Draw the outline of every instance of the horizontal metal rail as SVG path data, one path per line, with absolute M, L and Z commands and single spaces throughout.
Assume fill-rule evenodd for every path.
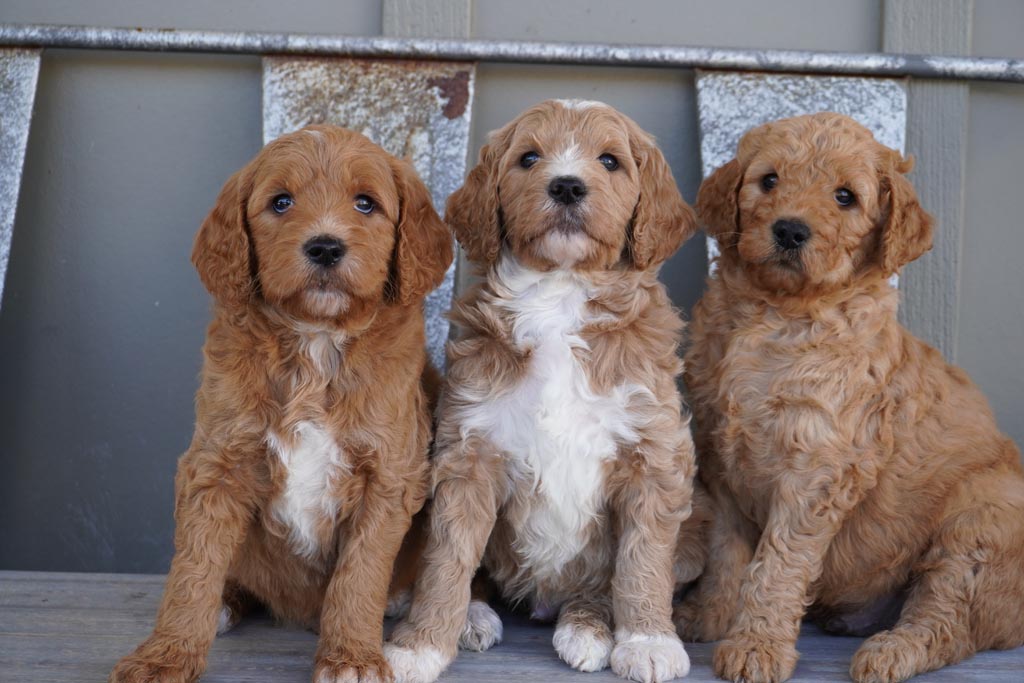
M 337 56 L 371 58 L 559 64 L 574 65 L 697 68 L 701 69 L 897 77 L 908 76 L 933 79 L 978 80 L 1024 83 L 1024 60 L 1014 59 L 894 54 L 732 49 L 693 47 L 510 41 L 359 37 L 337 35 L 132 28 L 115 28 L 60 25 L 0 24 L 0 46 L 256 54 Z

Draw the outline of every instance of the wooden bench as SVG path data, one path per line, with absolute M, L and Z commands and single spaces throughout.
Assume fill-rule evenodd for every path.
M 117 659 L 131 651 L 151 631 L 165 577 L 156 575 L 46 573 L 0 571 L 0 682 L 5 683 L 94 683 L 105 681 Z M 203 683 L 310 683 L 317 636 L 311 632 L 278 626 L 268 617 L 253 617 L 215 641 Z M 524 617 L 504 614 L 505 640 L 487 653 L 463 652 L 441 680 L 446 682 L 479 683 L 514 681 L 578 681 L 585 683 L 621 680 L 609 671 L 592 674 L 577 673 L 558 659 L 551 644 L 552 626 L 532 623 Z M 848 664 L 861 639 L 830 637 L 806 625 L 798 647 L 802 655 L 793 682 L 848 681 Z M 1020 683 L 1024 680 L 1024 648 L 1012 651 L 982 653 L 962 664 L 915 678 L 915 683 L 951 682 Z M 713 644 L 686 644 L 693 668 L 686 680 L 693 683 L 717 680 L 710 669 Z

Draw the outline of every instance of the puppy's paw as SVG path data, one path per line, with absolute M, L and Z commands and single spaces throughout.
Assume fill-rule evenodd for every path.
M 406 647 L 390 643 L 384 643 L 384 655 L 391 667 L 395 683 L 433 683 L 447 667 L 451 662 L 453 658 L 432 647 Z
M 403 590 L 388 597 L 388 601 L 385 610 L 385 617 L 399 619 L 404 618 L 408 614 L 411 604 L 411 590 Z
M 319 654 L 315 665 L 313 679 L 314 683 L 391 683 L 393 678 L 390 666 L 382 655 L 374 656 L 349 657 L 343 652 Z
M 608 667 L 614 643 L 610 630 L 606 626 L 601 629 L 592 628 L 570 621 L 565 621 L 557 625 L 553 638 L 553 645 L 560 658 L 575 669 L 585 672 L 599 671 Z
M 867 639 L 855 653 L 851 661 L 850 676 L 857 683 L 896 683 L 910 678 L 926 669 L 927 654 L 923 645 L 889 631 L 883 631 Z
M 226 604 L 223 604 L 218 616 L 216 632 L 218 636 L 225 634 L 234 628 L 239 622 L 241 618 L 239 614 Z
M 611 655 L 611 669 L 621 677 L 641 683 L 658 683 L 686 676 L 690 668 L 689 658 L 682 643 L 675 634 L 646 634 L 623 632 L 617 632 L 615 645 Z
M 725 614 L 725 610 L 717 609 L 713 606 L 702 605 L 695 599 L 689 598 L 676 605 L 673 612 L 673 620 L 678 634 L 683 641 L 692 642 L 711 642 L 723 639 L 726 635 L 730 624 L 730 617 Z
M 459 648 L 472 651 L 483 651 L 502 641 L 503 626 L 500 618 L 492 608 L 485 602 L 478 600 L 474 600 L 469 603 L 465 624 L 459 639 Z
M 714 653 L 713 666 L 716 675 L 726 680 L 738 683 L 780 683 L 790 678 L 795 668 L 798 657 L 795 645 L 741 634 L 730 638 L 719 644 Z
M 138 647 L 135 652 L 119 661 L 109 676 L 109 683 L 190 683 L 198 679 L 204 668 L 204 661 L 191 653 L 192 649 L 173 641 L 152 636 Z

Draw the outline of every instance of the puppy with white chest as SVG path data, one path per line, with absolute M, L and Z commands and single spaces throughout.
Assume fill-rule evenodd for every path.
M 984 396 L 963 372 L 901 326 L 896 316 L 898 293 L 888 279 L 931 247 L 932 223 L 906 177 L 913 163 L 876 141 L 868 129 L 840 114 L 824 113 L 772 122 L 750 131 L 740 141 L 736 156 L 704 181 L 696 202 L 701 221 L 722 247 L 717 269 L 693 315 L 691 347 L 686 357 L 686 381 L 693 403 L 701 477 L 716 501 L 707 571 L 678 611 L 681 632 L 694 639 L 719 640 L 713 668 L 724 680 L 777 683 L 790 677 L 797 662 L 797 639 L 806 608 L 830 630 L 870 636 L 855 653 L 849 673 L 857 683 L 891 683 L 962 660 L 979 650 L 1020 646 L 1024 636 L 1024 476 L 1017 447 L 998 427 Z
M 360 134 L 331 126 L 312 126 L 270 143 L 226 184 L 196 239 L 192 260 L 215 301 L 214 318 L 208 330 L 193 442 L 179 463 L 176 481 L 175 552 L 153 634 L 115 667 L 109 680 L 117 683 L 194 681 L 202 672 L 214 634 L 232 626 L 249 604 L 260 603 L 281 619 L 318 629 L 320 637 L 314 672 L 315 683 L 388 680 L 391 672 L 382 654 L 382 626 L 392 566 L 413 514 L 422 506 L 429 485 L 427 451 L 431 435 L 422 299 L 440 282 L 452 259 L 450 234 L 433 209 L 429 194 L 409 164 L 394 158 Z
M 676 383 L 682 365 L 677 353 L 683 325 L 657 276 L 658 268 L 694 230 L 694 215 L 680 196 L 666 162 L 650 136 L 620 112 L 598 102 L 547 101 L 528 110 L 492 135 L 464 186 L 450 198 L 446 218 L 468 255 L 486 277 L 456 305 L 453 316 L 462 333 L 449 347 L 449 373 L 439 415 L 430 534 L 408 619 L 398 625 L 385 651 L 398 681 L 432 681 L 451 663 L 470 600 L 470 582 L 481 560 L 507 600 L 528 603 L 536 617 L 557 617 L 554 645 L 562 659 L 583 672 L 611 667 L 620 675 L 640 681 L 661 681 L 686 675 L 690 664 L 670 618 L 674 586 L 699 574 L 703 558 L 687 544 L 676 555 L 681 523 L 690 516 L 694 467 L 693 448 Z M 470 610 L 487 610 L 496 629 L 500 622 L 483 602 L 474 602 Z

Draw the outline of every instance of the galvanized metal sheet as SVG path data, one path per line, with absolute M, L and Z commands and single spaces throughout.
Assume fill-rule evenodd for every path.
M 40 64 L 40 50 L 0 48 L 0 301 L 2 301 L 4 282 L 9 255 L 27 142 Z
M 739 140 L 747 130 L 772 120 L 822 111 L 832 111 L 851 116 L 871 130 L 878 141 L 900 152 L 904 152 L 907 114 L 906 80 L 829 76 L 797 75 L 773 75 L 761 73 L 711 72 L 697 71 L 697 86 L 702 172 L 704 178 L 734 157 Z M 708 238 L 708 259 L 718 256 L 717 242 Z
M 329 123 L 358 130 L 392 154 L 411 161 L 431 192 L 435 206 L 442 215 L 447 197 L 462 184 L 466 168 L 475 65 L 467 63 L 378 61 L 347 59 L 268 57 L 263 59 L 263 106 L 265 143 L 310 123 Z M 440 287 L 428 297 L 425 306 L 428 346 L 432 361 L 440 368 L 444 368 L 444 346 L 448 338 L 449 324 L 445 315 L 450 307 L 454 283 L 454 263 Z

